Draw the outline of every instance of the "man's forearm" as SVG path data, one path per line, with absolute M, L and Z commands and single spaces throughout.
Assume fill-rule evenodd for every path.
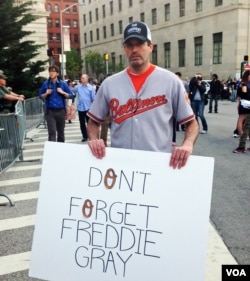
M 99 139 L 100 125 L 100 124 L 96 122 L 91 119 L 89 119 L 87 127 L 88 136 L 89 140 L 92 140 Z
M 198 137 L 199 133 L 199 127 L 196 119 L 194 119 L 186 124 L 185 136 L 184 139 L 183 144 L 188 145 L 194 145 Z

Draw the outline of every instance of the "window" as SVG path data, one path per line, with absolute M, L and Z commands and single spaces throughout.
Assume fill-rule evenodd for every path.
M 196 12 L 198 12 L 202 11 L 202 0 L 196 0 Z
M 110 15 L 113 15 L 113 1 L 110 1 Z
M 217 34 L 213 34 L 213 63 L 216 64 L 221 64 L 222 62 L 222 33 L 215 33 Z
M 170 4 L 166 4 L 165 7 L 165 21 L 169 21 L 170 19 Z
M 156 9 L 152 9 L 152 25 L 158 24 L 157 23 L 157 10 Z
M 56 4 L 54 7 L 54 11 L 55 13 L 59 13 L 59 6 Z
M 92 12 L 90 10 L 89 15 L 89 22 L 91 25 L 92 21 Z
M 111 36 L 114 36 L 114 26 L 113 22 L 110 26 L 111 32 Z
M 180 40 L 178 41 L 178 45 L 179 61 L 179 67 L 184 67 L 185 65 L 185 40 Z
M 53 41 L 53 33 L 49 33 L 48 35 L 49 41 Z
M 47 4 L 47 11 L 50 12 L 51 12 L 51 4 Z
M 60 21 L 61 20 L 57 19 L 55 21 L 55 26 L 59 28 L 60 26 Z
M 145 22 L 145 14 L 144 13 L 140 13 L 140 20 L 141 22 Z
M 166 68 L 170 68 L 171 66 L 171 44 L 169 41 L 168 43 L 164 43 L 164 67 Z
M 86 15 L 84 13 L 83 18 L 83 23 L 85 27 L 86 25 Z
M 100 20 L 99 19 L 99 11 L 97 7 L 95 10 L 96 21 Z
M 72 9 L 73 14 L 77 14 L 77 7 L 75 6 L 73 6 Z
M 103 4 L 102 8 L 103 18 L 107 17 L 106 16 L 105 4 L 104 6 Z
M 123 32 L 123 25 L 122 21 L 120 21 L 118 22 L 119 28 L 119 34 L 122 34 Z
M 60 33 L 56 33 L 56 41 L 61 41 L 61 34 Z
M 71 23 L 69 19 L 66 19 L 66 26 L 69 26 L 70 28 L 71 24 Z
M 65 10 L 66 8 L 65 13 L 68 14 L 70 13 L 69 9 L 70 11 L 69 6 L 70 5 L 66 5 L 65 8 Z
M 215 0 L 215 6 L 219 6 L 223 4 L 223 0 Z
M 52 27 L 52 19 L 48 18 L 47 23 L 48 27 Z
M 129 23 L 132 23 L 133 21 L 133 17 L 129 17 Z
M 106 30 L 106 26 L 103 26 L 103 38 L 105 39 L 107 37 Z
M 88 34 L 84 33 L 84 43 L 87 44 L 87 35 Z
M 90 31 L 90 42 L 93 42 L 93 31 Z
M 179 0 L 179 5 L 180 13 L 179 11 L 180 17 L 185 16 L 185 0 Z
M 156 65 L 157 65 L 157 45 L 154 45 L 154 47 L 152 53 L 152 63 Z
M 115 72 L 116 68 L 116 61 L 115 56 L 115 52 L 111 52 L 111 63 L 112 71 Z
M 78 43 L 79 41 L 78 34 L 74 34 L 74 43 Z
M 131 0 L 129 0 L 129 7 L 132 7 L 133 5 L 133 1 Z
M 118 11 L 122 11 L 122 0 L 118 0 Z
M 99 32 L 99 28 L 97 28 L 96 31 L 96 40 L 98 41 L 100 38 Z
M 73 26 L 74 28 L 78 28 L 78 21 L 74 20 L 73 21 Z
M 203 47 L 203 39 L 201 35 L 200 37 L 198 37 L 194 38 L 194 47 L 195 55 L 194 53 L 195 59 L 195 66 L 202 65 L 202 61 Z

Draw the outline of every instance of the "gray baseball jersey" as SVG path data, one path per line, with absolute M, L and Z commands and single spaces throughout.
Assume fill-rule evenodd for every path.
M 181 125 L 195 118 L 193 111 L 189 104 L 182 81 L 172 72 L 156 66 L 154 70 L 146 79 L 138 93 L 135 92 L 134 86 L 126 70 L 105 79 L 98 91 L 95 99 L 87 115 L 95 121 L 100 123 L 104 121 L 108 114 L 112 117 L 111 130 L 111 147 L 152 151 L 171 152 L 172 148 L 173 122 L 173 115 Z

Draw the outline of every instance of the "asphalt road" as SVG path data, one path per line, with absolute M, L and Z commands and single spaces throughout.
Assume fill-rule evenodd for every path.
M 195 146 L 193 155 L 207 156 L 215 158 L 215 166 L 211 210 L 211 221 L 219 233 L 224 242 L 233 256 L 239 264 L 250 264 L 250 176 L 248 171 L 248 167 L 250 158 L 250 151 L 244 154 L 235 154 L 231 151 L 238 146 L 238 140 L 232 137 L 237 119 L 237 104 L 229 101 L 219 101 L 219 113 L 207 114 L 208 107 L 205 108 L 205 115 L 207 119 L 208 127 L 208 134 L 204 135 L 200 135 Z M 36 280 L 28 277 L 28 266 L 33 233 L 37 200 L 41 171 L 41 167 L 44 143 L 47 138 L 47 130 L 42 127 L 34 132 L 35 136 L 32 142 L 26 139 L 24 147 L 24 162 L 18 162 L 0 177 L 0 188 L 1 192 L 11 194 L 16 204 L 15 207 L 5 206 L 0 206 L 0 281 L 26 281 Z M 74 121 L 73 124 L 66 124 L 66 141 L 80 144 L 81 138 L 78 121 Z M 177 144 L 183 139 L 183 131 L 177 132 Z M 194 171 L 194 181 L 196 176 L 199 171 Z M 16 259 L 24 262 L 15 264 Z M 8 269 L 6 271 L 2 270 L 4 266 Z M 201 169 L 206 169 L 206 167 L 201 167 Z M 247 145 L 250 146 L 250 140 Z
M 239 139 L 233 138 L 233 130 L 235 129 L 237 120 L 237 102 L 221 101 L 219 103 L 218 114 L 213 113 L 209 115 L 207 106 L 206 105 L 205 114 L 208 125 L 208 134 L 199 136 L 195 149 L 193 154 L 214 157 L 215 161 L 214 177 L 210 218 L 212 222 L 232 254 L 239 264 L 250 264 L 250 175 L 248 170 L 250 162 L 250 151 L 243 154 L 236 154 L 231 151 L 238 146 Z M 247 141 L 247 147 L 250 147 L 250 141 Z M 194 178 L 196 172 L 194 170 Z

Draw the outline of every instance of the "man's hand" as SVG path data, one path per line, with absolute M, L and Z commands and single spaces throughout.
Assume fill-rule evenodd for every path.
M 197 122 L 196 119 L 194 119 L 187 123 L 186 124 L 185 137 L 183 143 L 180 147 L 175 147 L 175 148 L 172 152 L 169 165 L 173 167 L 174 169 L 177 168 L 179 169 L 185 166 L 187 162 L 189 155 L 192 154 L 194 145 L 199 134 L 199 127 Z
M 185 166 L 187 162 L 189 156 L 192 152 L 192 148 L 183 146 L 179 146 L 181 147 L 175 147 L 175 148 L 172 152 L 169 165 L 173 167 L 174 169 L 177 168 L 179 169 Z
M 101 139 L 96 139 L 88 141 L 88 144 L 90 148 L 92 153 L 96 158 L 101 159 L 105 156 L 106 152 L 106 148 L 103 140 Z

